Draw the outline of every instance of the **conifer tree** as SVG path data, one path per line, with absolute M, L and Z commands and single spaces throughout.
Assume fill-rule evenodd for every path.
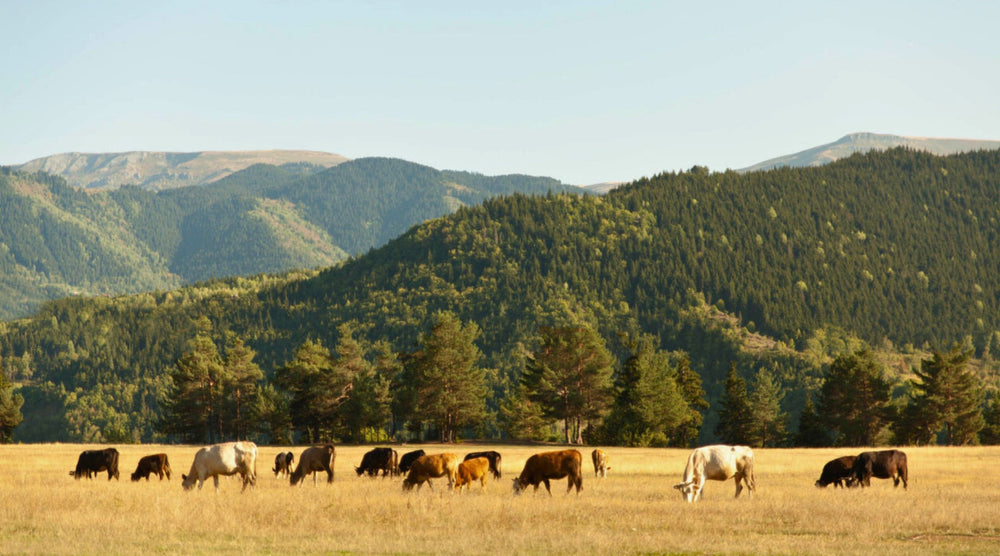
M 781 410 L 781 401 L 783 397 L 780 383 L 774 379 L 772 372 L 761 366 L 754 377 L 753 387 L 748 397 L 752 430 L 752 445 L 761 447 L 778 445 L 782 443 L 787 433 L 787 413 Z
M 798 431 L 795 436 L 794 443 L 796 446 L 807 447 L 821 447 L 830 445 L 829 432 L 818 415 L 813 401 L 811 396 L 807 396 L 804 406 L 800 415 Z
M 848 446 L 873 446 L 890 419 L 891 380 L 886 378 L 883 366 L 876 360 L 870 350 L 862 349 L 855 352 L 838 356 L 831 364 L 825 375 L 818 403 L 818 413 L 821 419 L 835 435 L 834 444 Z
M 2 368 L 0 368 L 0 444 L 11 442 L 14 429 L 23 422 L 23 415 L 21 409 L 24 403 L 24 398 L 21 394 L 14 391 L 14 385 L 8 381 Z
M 256 352 L 244 343 L 240 337 L 232 335 L 229 340 L 223 364 L 226 383 L 224 387 L 225 410 L 227 426 L 231 431 L 231 437 L 240 440 L 248 439 L 252 429 L 251 425 L 261 422 L 257 413 L 259 402 L 260 383 L 264 378 L 262 370 L 254 361 Z
M 705 397 L 707 392 L 703 389 L 701 376 L 691 368 L 689 356 L 685 355 L 676 362 L 676 381 L 682 395 L 689 408 L 689 417 L 675 432 L 673 445 L 680 446 L 689 446 L 698 438 L 704 418 L 704 412 L 709 409 L 709 404 Z
M 984 427 L 981 405 L 983 396 L 976 374 L 967 367 L 967 363 L 972 354 L 971 350 L 967 351 L 956 345 L 949 353 L 933 352 L 930 358 L 921 361 L 921 368 L 915 372 L 918 380 L 912 382 L 916 393 L 911 401 L 912 411 L 932 432 L 943 431 L 945 445 L 962 445 L 976 442 L 978 431 Z
M 205 318 L 198 323 L 201 330 L 190 343 L 190 350 L 181 356 L 171 373 L 173 390 L 164 402 L 165 408 L 162 429 L 165 433 L 178 435 L 190 442 L 218 442 L 225 439 L 223 407 L 224 388 L 226 383 L 225 368 L 217 347 L 207 332 L 210 326 Z
M 751 444 L 753 437 L 751 408 L 747 391 L 746 382 L 739 374 L 736 369 L 735 363 L 731 363 L 725 383 L 724 391 L 720 400 L 719 419 L 715 431 L 722 441 L 731 444 Z

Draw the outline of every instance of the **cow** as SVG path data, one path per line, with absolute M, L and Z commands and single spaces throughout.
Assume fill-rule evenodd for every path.
M 282 452 L 276 455 L 274 467 L 272 471 L 274 472 L 276 478 L 281 478 L 289 476 L 292 470 L 292 465 L 294 462 L 294 453 L 290 452 Z
M 606 478 L 606 474 L 610 467 L 608 464 L 608 455 L 604 450 L 596 449 L 592 453 L 592 458 L 594 467 L 595 477 Z
M 513 480 L 513 491 L 516 496 L 522 493 L 529 485 L 533 485 L 536 493 L 540 484 L 544 484 L 551 497 L 550 479 L 560 479 L 568 476 L 568 484 L 567 495 L 575 486 L 577 494 L 582 490 L 582 455 L 578 450 L 572 449 L 554 451 L 535 454 L 528 458 L 519 477 Z
M 699 499 L 706 480 L 715 480 L 724 481 L 734 477 L 736 488 L 735 498 L 739 496 L 746 484 L 749 497 L 755 491 L 754 456 L 751 448 L 744 446 L 712 445 L 696 448 L 689 456 L 681 483 L 673 487 L 679 490 L 686 501 L 690 503 Z
M 205 481 L 211 476 L 217 493 L 219 489 L 219 475 L 230 476 L 238 473 L 242 479 L 242 493 L 249 486 L 252 491 L 256 483 L 256 462 L 258 451 L 257 447 L 253 442 L 239 441 L 212 445 L 200 448 L 195 455 L 192 465 L 188 474 L 182 476 L 182 485 L 185 490 L 191 490 L 196 483 L 200 491 Z
M 857 456 L 845 456 L 832 460 L 825 464 L 822 470 L 820 479 L 815 482 L 815 487 L 824 488 L 831 484 L 837 487 L 843 488 L 846 482 L 847 487 L 853 486 L 854 482 L 854 473 L 853 466 Z
M 309 474 L 313 474 L 314 486 L 317 485 L 319 471 L 326 471 L 328 484 L 334 482 L 335 447 L 331 444 L 326 445 L 310 447 L 305 449 L 300 456 L 298 465 L 294 471 L 290 474 L 290 485 L 294 486 L 301 481 L 304 483 L 305 476 Z
M 371 450 L 364 454 L 360 466 L 355 468 L 357 475 L 360 476 L 366 473 L 371 477 L 376 477 L 381 470 L 383 477 L 389 475 L 395 475 L 398 468 L 398 462 L 397 453 L 394 449 L 385 447 L 379 447 Z
M 871 477 L 886 479 L 893 478 L 895 489 L 902 480 L 904 490 L 907 490 L 908 476 L 907 458 L 905 453 L 899 450 L 877 451 L 863 452 L 857 456 L 853 466 L 855 479 L 862 488 L 869 487 Z
M 415 460 L 426 454 L 424 450 L 421 449 L 409 452 L 400 457 L 398 467 L 400 473 L 404 474 L 408 473 L 410 467 Z
M 477 458 L 467 459 L 459 464 L 457 470 L 455 484 L 455 489 L 460 492 L 464 486 L 468 486 L 471 490 L 471 483 L 478 480 L 481 484 L 481 489 L 485 491 L 485 487 L 487 480 L 487 476 L 491 471 L 491 461 L 485 457 L 475 457 Z
M 75 470 L 69 473 L 77 480 L 85 476 L 89 479 L 101 471 L 107 471 L 109 482 L 112 478 L 119 479 L 119 452 L 114 448 L 108 448 L 101 450 L 88 450 L 80 453 Z
M 426 481 L 432 491 L 433 489 L 430 478 L 447 477 L 449 490 L 453 490 L 455 483 L 459 463 L 457 454 L 452 453 L 445 453 L 441 454 L 424 455 L 416 459 L 411 465 L 407 477 L 403 480 L 403 491 L 412 490 L 415 485 L 418 491 Z
M 164 474 L 169 481 L 171 474 L 171 470 L 167 455 L 164 453 L 143 456 L 138 462 L 136 470 L 131 475 L 131 480 L 134 482 L 144 478 L 148 481 L 151 474 L 156 474 L 162 482 Z
M 490 466 L 490 471 L 495 479 L 501 479 L 501 461 L 502 459 L 500 453 L 493 451 L 486 451 L 482 452 L 475 452 L 465 455 L 463 462 L 480 457 L 484 457 L 488 459 Z

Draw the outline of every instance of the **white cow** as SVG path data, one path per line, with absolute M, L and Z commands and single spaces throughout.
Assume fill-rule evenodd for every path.
M 751 448 L 744 446 L 712 445 L 694 449 L 689 456 L 683 477 L 683 482 L 673 487 L 680 490 L 685 500 L 690 503 L 699 499 L 706 480 L 715 480 L 724 481 L 735 477 L 736 497 L 740 496 L 744 481 L 749 490 L 748 495 L 752 495 L 755 489 L 754 467 L 754 457 Z
M 252 490 L 256 482 L 256 461 L 258 450 L 256 445 L 252 442 L 241 441 L 218 444 L 204 447 L 198 450 L 188 475 L 182 475 L 184 490 L 191 490 L 197 482 L 199 491 L 206 480 L 210 477 L 214 479 L 214 485 L 217 493 L 219 488 L 219 475 L 230 476 L 239 473 L 243 482 L 241 493 L 249 485 Z

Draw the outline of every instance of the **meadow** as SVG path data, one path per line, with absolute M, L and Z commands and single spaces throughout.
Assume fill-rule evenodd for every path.
M 0 446 L 0 553 L 63 554 L 127 553 L 212 554 L 392 553 L 435 554 L 498 553 L 619 554 L 644 553 L 732 554 L 997 554 L 1000 550 L 1000 447 L 909 447 L 910 490 L 894 489 L 891 481 L 873 479 L 872 489 L 819 489 L 813 486 L 825 461 L 859 451 L 854 449 L 756 449 L 756 494 L 733 499 L 734 483 L 708 482 L 702 501 L 687 505 L 672 486 L 680 481 L 689 449 L 605 448 L 611 458 L 608 478 L 595 480 L 588 447 L 579 449 L 584 453 L 584 491 L 566 496 L 566 480 L 555 481 L 551 498 L 543 489 L 514 497 L 510 485 L 529 455 L 552 448 L 534 446 L 420 445 L 430 453 L 495 449 L 503 454 L 503 478 L 458 494 L 448 492 L 444 479 L 435 480 L 435 488 L 403 493 L 400 478 L 360 478 L 353 471 L 368 446 L 337 446 L 335 483 L 293 487 L 270 472 L 276 454 L 289 448 L 261 446 L 256 490 L 241 495 L 238 478 L 222 479 L 219 494 L 209 482 L 202 491 L 183 491 L 180 474 L 188 472 L 197 446 L 119 445 L 121 479 L 109 481 L 105 472 L 96 479 L 75 480 L 69 475 L 81 450 L 105 446 L 41 444 Z M 131 482 L 129 477 L 141 455 L 167 452 L 173 471 L 173 480 Z M 394 446 L 402 454 L 418 446 Z

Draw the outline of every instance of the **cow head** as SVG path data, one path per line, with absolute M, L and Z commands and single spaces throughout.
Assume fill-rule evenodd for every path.
M 182 475 L 182 487 L 186 490 L 191 490 L 194 486 L 197 481 L 196 477 L 186 475 Z
M 513 478 L 513 495 L 520 495 L 524 491 L 528 484 L 522 484 L 519 478 Z
M 413 489 L 415 482 L 412 481 L 408 478 L 403 481 L 402 485 L 402 489 L 405 491 L 409 491 Z
M 674 488 L 680 491 L 684 499 L 689 503 L 694 501 L 695 497 L 695 484 L 693 481 L 690 481 L 674 485 Z
M 134 483 L 138 481 L 142 478 L 142 474 L 140 472 L 136 471 L 131 474 L 131 479 Z

